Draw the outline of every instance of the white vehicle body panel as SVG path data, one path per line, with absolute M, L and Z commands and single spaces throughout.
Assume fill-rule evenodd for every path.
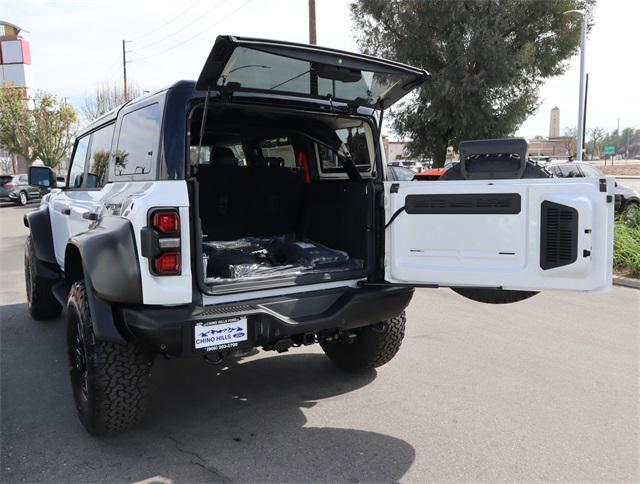
M 132 223 L 140 269 L 143 299 L 144 304 L 178 305 L 192 303 L 191 249 L 189 223 L 189 200 L 185 180 L 179 181 L 139 181 L 107 183 L 101 190 L 53 190 L 47 200 L 49 208 L 54 241 L 54 248 L 58 264 L 64 271 L 64 257 L 67 245 L 71 238 L 89 229 L 90 221 L 81 216 L 86 212 L 94 212 L 103 217 L 120 216 L 129 219 Z M 155 207 L 174 207 L 179 209 L 181 224 L 181 249 L 182 255 L 180 275 L 159 277 L 151 275 L 148 259 L 141 254 L 140 228 L 147 226 L 148 211 Z M 62 209 L 69 209 L 69 216 L 62 213 Z
M 521 208 L 518 214 L 417 214 L 400 213 L 386 230 L 385 245 L 385 277 L 388 282 L 420 285 L 494 287 L 518 290 L 537 290 L 550 289 L 584 291 L 603 291 L 611 288 L 612 272 L 614 203 L 606 201 L 614 192 L 614 178 L 607 177 L 606 192 L 601 192 L 599 179 L 543 179 L 436 181 L 385 182 L 385 207 L 387 224 L 393 214 L 404 206 L 406 195 L 446 194 L 494 194 L 517 193 L 521 198 Z M 578 211 L 578 256 L 574 263 L 544 271 L 540 266 L 541 203 L 545 200 L 572 207 Z M 391 185 L 397 185 L 394 189 L 395 193 L 391 193 Z

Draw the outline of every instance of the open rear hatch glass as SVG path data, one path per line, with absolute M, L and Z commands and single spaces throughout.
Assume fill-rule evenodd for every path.
M 196 84 L 196 90 L 243 91 L 290 95 L 315 99 L 329 99 L 346 103 L 350 105 L 386 109 L 430 78 L 426 71 L 403 64 L 370 56 L 303 44 L 228 36 L 218 36 Z

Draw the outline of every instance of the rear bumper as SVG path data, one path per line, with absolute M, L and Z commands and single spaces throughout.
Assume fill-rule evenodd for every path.
M 123 333 L 128 333 L 129 337 L 143 342 L 155 350 L 174 356 L 186 356 L 206 354 L 206 349 L 195 349 L 194 327 L 196 322 L 202 323 L 241 317 L 247 317 L 248 341 L 239 344 L 237 348 L 258 347 L 271 345 L 282 339 L 325 330 L 356 328 L 395 317 L 407 307 L 413 295 L 413 288 L 375 288 L 342 289 L 309 293 L 286 297 L 277 297 L 231 304 L 202 307 L 193 305 L 174 307 L 119 307 L 118 318 Z

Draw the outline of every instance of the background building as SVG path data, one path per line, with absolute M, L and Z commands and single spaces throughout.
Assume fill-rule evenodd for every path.
M 29 32 L 9 22 L 0 20 L 0 88 L 17 88 L 23 90 L 23 94 L 26 100 L 34 86 L 31 68 L 31 59 L 29 42 L 20 35 L 21 32 Z M 27 165 L 23 159 L 15 155 L 11 155 L 0 145 L 0 171 L 4 173 L 22 173 L 26 171 Z
M 549 137 L 545 138 L 539 137 L 528 140 L 528 156 L 546 156 L 554 158 L 567 158 L 571 156 L 575 156 L 575 139 L 572 137 L 560 136 L 560 111 L 558 107 L 554 107 L 550 112 L 549 129 Z
M 560 137 L 560 111 L 558 107 L 554 107 L 551 111 L 550 116 L 549 139 L 556 138 Z

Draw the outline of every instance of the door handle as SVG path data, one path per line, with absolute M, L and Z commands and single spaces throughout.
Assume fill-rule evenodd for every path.
M 71 213 L 71 209 L 68 207 L 60 210 L 60 213 L 64 215 L 70 215 Z
M 88 220 L 92 221 L 96 221 L 99 219 L 99 215 L 97 213 L 93 212 L 85 212 L 82 214 L 82 218 Z

